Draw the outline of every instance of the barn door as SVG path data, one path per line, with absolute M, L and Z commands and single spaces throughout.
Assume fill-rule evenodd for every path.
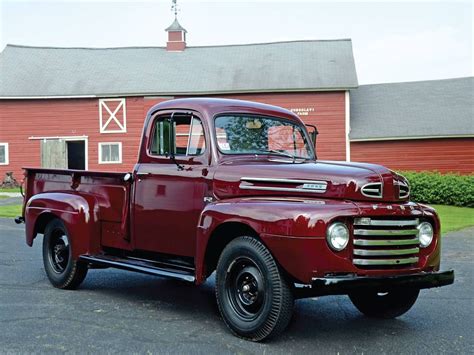
M 47 140 L 41 140 L 41 166 L 44 168 L 50 168 L 67 169 L 68 165 L 67 160 L 67 149 L 65 140 L 53 139 Z
M 85 140 L 79 140 L 77 141 L 67 141 L 66 145 L 67 149 L 67 168 L 70 169 L 81 170 L 85 170 L 86 166 L 85 155 Z

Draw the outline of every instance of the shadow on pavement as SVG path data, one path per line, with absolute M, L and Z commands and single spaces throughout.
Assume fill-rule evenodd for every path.
M 225 331 L 225 326 L 220 317 L 214 294 L 214 278 L 212 277 L 203 285 L 198 287 L 181 281 L 151 277 L 112 270 L 92 270 L 86 279 L 80 290 L 102 295 L 114 302 L 120 303 L 135 302 L 138 307 L 144 302 L 151 303 L 156 312 L 158 323 L 160 312 L 172 312 L 176 316 L 197 321 L 205 320 L 211 321 L 213 325 Z M 415 325 L 402 319 L 386 320 L 369 319 L 363 316 L 354 308 L 347 296 L 329 296 L 321 298 L 297 300 L 295 304 L 294 315 L 289 327 L 279 338 L 271 340 L 269 344 L 276 344 L 290 340 L 305 340 L 331 342 L 340 341 L 342 336 L 360 341 L 376 341 L 380 337 L 395 334 L 402 336 L 406 333 L 413 333 Z

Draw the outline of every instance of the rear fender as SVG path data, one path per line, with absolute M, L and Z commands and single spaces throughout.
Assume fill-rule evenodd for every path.
M 74 260 L 80 255 L 87 253 L 95 253 L 100 251 L 100 236 L 99 207 L 96 198 L 92 195 L 80 193 L 48 192 L 32 196 L 27 202 L 25 210 L 26 238 L 26 242 L 29 246 L 33 246 L 33 241 L 38 233 L 43 233 L 46 225 L 52 218 L 59 218 L 64 222 L 71 240 Z

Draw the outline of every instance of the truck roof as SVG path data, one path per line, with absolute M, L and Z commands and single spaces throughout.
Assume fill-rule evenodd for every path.
M 251 113 L 272 116 L 282 117 L 290 120 L 294 120 L 302 124 L 301 119 L 294 113 L 289 110 L 276 106 L 251 101 L 222 98 L 183 98 L 181 99 L 177 99 L 165 101 L 155 105 L 149 110 L 149 115 L 150 115 L 159 110 L 180 109 L 184 110 L 188 109 L 203 113 L 207 113 L 208 117 L 212 117 L 217 114 L 222 113 Z

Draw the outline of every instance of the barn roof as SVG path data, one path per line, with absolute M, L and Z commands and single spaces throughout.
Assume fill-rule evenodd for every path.
M 349 89 L 358 86 L 351 41 L 350 39 L 281 42 L 258 44 L 190 47 L 181 52 L 171 52 L 162 47 L 94 48 L 60 48 L 8 45 L 0 55 L 0 98 L 8 98 L 88 96 L 93 97 L 147 95 L 199 95 L 223 93 L 315 91 Z
M 351 122 L 350 141 L 357 141 L 405 139 L 416 138 L 427 138 L 463 136 L 474 136 L 474 77 L 466 77 L 465 78 L 369 85 L 362 85 L 358 89 L 350 91 L 350 112 Z

